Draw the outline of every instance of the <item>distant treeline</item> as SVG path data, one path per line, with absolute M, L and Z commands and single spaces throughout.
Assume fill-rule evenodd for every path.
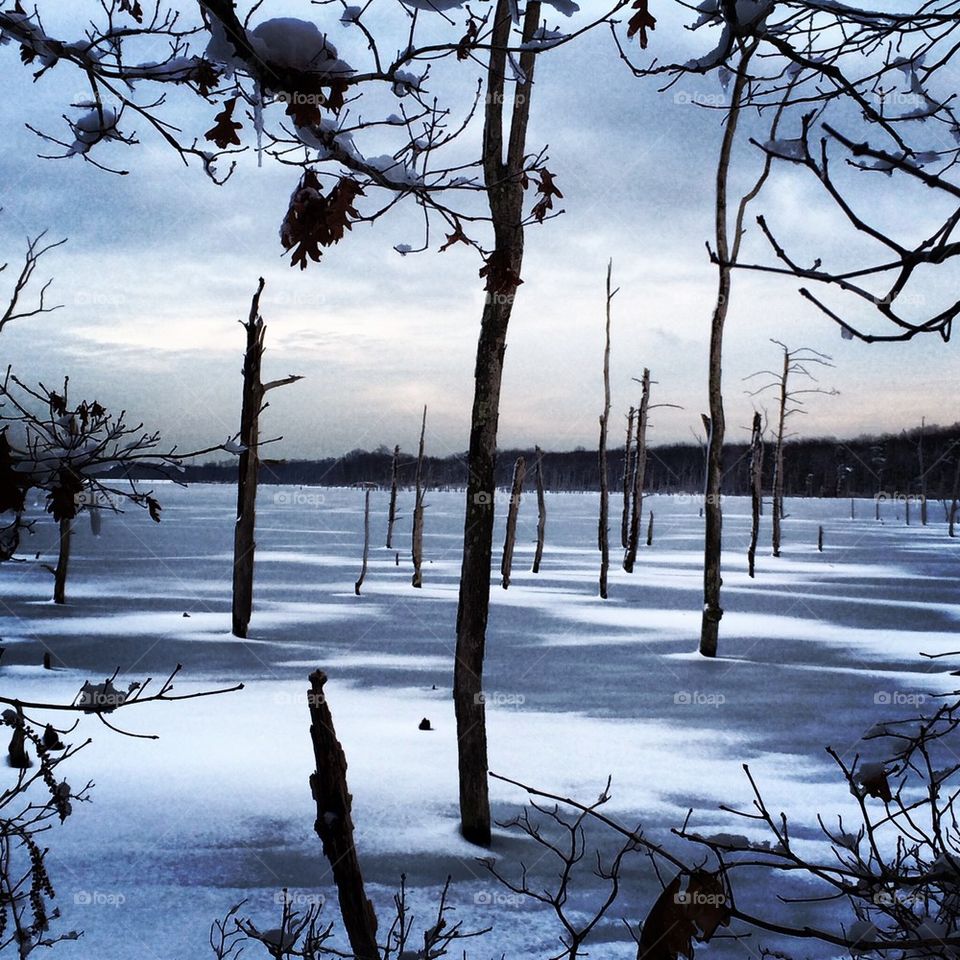
M 926 494 L 930 498 L 953 497 L 960 472 L 960 423 L 947 428 L 929 427 L 885 436 L 840 440 L 829 438 L 789 440 L 785 446 L 785 491 L 787 496 L 873 496 L 878 493 L 899 496 Z M 390 485 L 393 451 L 383 446 L 374 451 L 354 450 L 340 457 L 317 460 L 264 460 L 260 476 L 265 484 L 344 486 L 363 484 Z M 654 493 L 696 492 L 703 487 L 704 447 L 688 443 L 651 447 L 644 488 Z M 580 448 L 571 451 L 542 453 L 545 487 L 557 491 L 584 491 L 598 488 L 597 452 Z M 466 457 L 462 454 L 427 458 L 425 469 L 430 487 L 459 489 L 466 481 Z M 749 493 L 749 452 L 746 444 L 729 444 L 725 451 L 724 493 L 733 495 Z M 183 477 L 186 482 L 235 482 L 236 466 L 233 461 L 186 466 Z M 532 467 L 536 455 L 533 450 L 500 450 L 497 473 L 498 485 L 509 486 L 515 459 L 522 454 Z M 405 451 L 400 455 L 399 481 L 402 486 L 413 485 L 416 455 Z M 622 449 L 610 451 L 608 463 L 613 490 L 622 476 L 624 457 Z M 764 468 L 765 487 L 771 483 L 774 446 L 767 444 Z

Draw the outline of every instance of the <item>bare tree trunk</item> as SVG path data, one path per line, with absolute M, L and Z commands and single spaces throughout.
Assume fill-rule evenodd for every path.
M 537 540 L 532 570 L 534 574 L 539 573 L 544 548 L 546 519 L 546 506 L 542 472 L 542 452 L 539 447 L 536 447 L 537 460 L 535 470 L 538 509 Z
M 422 588 L 423 533 L 424 491 L 422 478 L 423 470 L 425 435 L 425 428 L 427 408 L 424 406 L 418 453 L 415 486 L 415 503 L 413 515 L 413 523 L 411 553 L 414 570 L 412 581 L 412 586 L 416 588 Z
M 388 524 L 386 540 L 386 547 L 390 550 L 393 546 L 392 541 L 396 515 L 400 448 L 397 444 L 394 449 L 393 456 L 391 474 L 391 484 L 389 505 L 388 512 Z
M 66 604 L 66 583 L 71 552 L 72 530 L 73 523 L 72 519 L 64 517 L 59 522 L 58 549 L 58 558 L 54 574 L 54 603 L 60 605 Z
M 823 552 L 824 538 L 824 534 L 823 527 L 821 524 L 818 528 L 818 537 L 817 546 L 818 552 Z
M 501 565 L 502 585 L 503 589 L 509 589 L 515 543 L 517 522 L 525 473 L 525 462 L 523 456 L 517 458 L 514 469 L 512 481 L 511 495 L 508 512 L 505 539 Z
M 259 463 L 259 417 L 265 406 L 264 396 L 269 390 L 300 380 L 300 376 L 292 376 L 265 384 L 261 381 L 261 366 L 264 347 L 265 325 L 259 311 L 259 302 L 265 283 L 261 277 L 252 300 L 248 319 L 243 325 L 246 332 L 246 345 L 243 368 L 243 387 L 239 441 L 243 448 L 239 457 L 238 472 L 237 510 L 234 543 L 232 623 L 233 636 L 246 638 L 252 611 L 255 546 L 256 503 Z
M 355 595 L 360 596 L 362 586 L 367 572 L 369 552 L 370 528 L 370 488 L 365 490 L 364 505 L 364 536 L 362 558 L 362 562 L 360 574 L 355 584 Z
M 955 537 L 955 526 L 958 509 L 958 503 L 960 503 L 960 453 L 958 451 L 953 482 L 952 501 L 949 516 L 949 521 L 948 534 L 951 538 Z
M 629 522 L 631 502 L 631 494 L 633 451 L 633 435 L 635 408 L 631 406 L 628 412 L 628 417 L 626 441 L 624 449 L 624 460 L 622 484 L 623 492 L 623 500 L 621 520 L 621 544 L 625 550 L 629 544 Z
M 634 461 L 633 483 L 630 524 L 628 534 L 628 545 L 624 555 L 623 568 L 627 573 L 632 573 L 635 565 L 640 535 L 639 531 L 642 512 L 646 462 L 647 458 L 646 437 L 648 418 L 650 391 L 650 370 L 644 367 L 641 383 L 641 401 L 637 413 L 636 438 L 636 450 Z
M 722 387 L 723 334 L 730 301 L 732 270 L 740 237 L 739 231 L 744 205 L 742 201 L 731 250 L 727 219 L 729 171 L 737 127 L 740 117 L 749 61 L 753 48 L 749 48 L 741 56 L 728 110 L 716 175 L 715 234 L 718 269 L 718 291 L 711 323 L 708 384 L 709 420 L 705 498 L 704 571 L 704 596 L 699 651 L 705 657 L 716 657 L 720 622 L 722 617 L 721 594 L 722 507 L 721 498 L 725 420 Z
M 927 492 L 927 477 L 925 465 L 924 450 L 925 428 L 925 418 L 922 418 L 921 425 L 921 430 L 918 445 L 918 455 L 920 471 L 920 492 L 921 498 L 920 503 L 921 525 L 926 526 L 928 521 Z
M 850 502 L 850 517 L 852 521 L 856 518 L 855 507 L 855 498 L 851 497 Z
M 758 542 L 762 504 L 763 437 L 762 420 L 760 413 L 755 411 L 753 418 L 750 448 L 751 505 L 752 509 L 751 536 L 748 552 L 748 573 L 751 578 L 755 578 L 755 556 Z
M 372 903 L 367 897 L 354 841 L 351 811 L 352 803 L 346 780 L 347 762 L 341 745 L 338 741 L 324 690 L 327 677 L 321 670 L 311 673 L 308 703 L 311 720 L 310 733 L 317 768 L 309 780 L 316 807 L 315 830 L 322 842 L 324 854 L 330 865 L 337 891 L 341 915 L 354 957 L 358 960 L 379 960 L 380 955 L 376 939 L 377 921 Z
M 646 545 L 649 547 L 653 545 L 654 521 L 654 514 L 652 509 L 649 514 L 649 518 L 647 530 Z
M 786 347 L 784 347 L 783 369 L 781 374 L 780 383 L 779 411 L 775 453 L 773 485 L 772 546 L 774 557 L 780 557 L 781 539 L 781 524 L 783 509 L 783 450 L 787 402 L 788 398 L 788 381 L 790 366 L 790 355 Z
M 482 692 L 482 676 L 489 602 L 493 537 L 496 448 L 501 382 L 507 331 L 523 260 L 523 175 L 527 127 L 534 86 L 535 52 L 526 49 L 520 56 L 520 69 L 526 80 L 514 96 L 506 158 L 504 162 L 504 119 L 505 81 L 512 15 L 510 0 L 497 0 L 490 41 L 491 47 L 486 89 L 483 156 L 484 180 L 494 225 L 495 245 L 486 265 L 487 289 L 477 353 L 468 464 L 463 553 L 457 619 L 457 641 L 453 687 L 457 727 L 461 832 L 466 840 L 487 847 L 490 842 L 490 814 L 488 794 L 485 713 Z M 526 6 L 523 35 L 529 41 L 539 26 L 540 0 L 530 0 Z
M 610 347 L 611 303 L 616 291 L 612 291 L 612 259 L 607 267 L 606 284 L 605 341 L 603 359 L 604 407 L 599 420 L 600 430 L 598 453 L 600 500 L 598 527 L 598 545 L 601 556 L 599 580 L 599 594 L 602 599 L 607 599 L 608 595 L 607 583 L 609 566 L 609 498 L 607 448 L 607 435 L 611 402 L 610 379 Z

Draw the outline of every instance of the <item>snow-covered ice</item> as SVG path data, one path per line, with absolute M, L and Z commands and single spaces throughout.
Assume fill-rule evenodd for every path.
M 545 957 L 555 941 L 549 915 L 502 895 L 456 830 L 456 738 L 450 693 L 463 493 L 431 491 L 426 519 L 424 589 L 410 588 L 408 493 L 402 493 L 395 551 L 383 548 L 387 492 L 372 494 L 374 545 L 361 597 L 354 596 L 362 530 L 363 491 L 263 487 L 259 506 L 256 605 L 249 641 L 228 635 L 233 489 L 214 485 L 162 489 L 163 523 L 106 514 L 100 538 L 78 523 L 66 609 L 49 604 L 50 576 L 36 564 L 5 564 L 0 573 L 1 633 L 5 646 L 0 688 L 26 698 L 73 698 L 85 681 L 100 682 L 119 665 L 118 686 L 185 664 L 181 691 L 245 681 L 244 691 L 229 696 L 138 708 L 114 718 L 127 729 L 159 734 L 157 742 L 118 738 L 89 717 L 82 726 L 95 742 L 72 763 L 71 778 L 96 780 L 92 804 L 81 807 L 51 841 L 50 867 L 66 925 L 85 928 L 83 940 L 59 948 L 64 956 L 202 958 L 210 921 L 239 900 L 269 927 L 280 887 L 328 898 L 335 919 L 335 896 L 312 824 L 315 813 L 307 783 L 312 759 L 305 702 L 308 672 L 319 666 L 329 673 L 328 698 L 348 760 L 358 846 L 376 904 L 385 912 L 403 871 L 420 916 L 450 873 L 458 919 L 496 928 L 469 956 Z M 529 573 L 536 519 L 535 498 L 523 499 L 511 589 L 493 583 L 485 681 L 491 770 L 564 794 L 592 800 L 613 775 L 611 813 L 664 838 L 692 807 L 697 831 L 742 835 L 745 826 L 717 809 L 750 801 L 740 764 L 747 761 L 772 806 L 790 813 L 799 842 L 812 841 L 815 815 L 848 809 L 853 800 L 822 748 L 829 743 L 847 758 L 877 750 L 862 735 L 954 685 L 953 661 L 921 658 L 956 647 L 958 548 L 932 508 L 930 527 L 905 526 L 895 504 L 884 504 L 882 523 L 864 501 L 851 521 L 848 501 L 788 501 L 782 559 L 760 545 L 756 581 L 746 577 L 747 502 L 730 499 L 725 512 L 726 572 L 720 657 L 711 663 L 694 654 L 701 599 L 698 505 L 691 498 L 647 497 L 657 521 L 654 546 L 642 548 L 634 575 L 611 570 L 609 601 L 597 599 L 596 496 L 548 494 L 547 544 L 541 575 Z M 610 918 L 591 956 L 632 958 L 637 951 L 617 919 Z M 623 907 L 636 923 L 651 901 L 650 879 L 636 872 Z M 493 849 L 507 871 L 532 851 L 500 829 Z M 495 816 L 508 817 L 525 801 L 518 789 L 493 781 Z M 41 522 L 29 550 L 52 546 L 53 524 Z M 38 668 L 47 648 L 61 667 L 51 673 Z M 825 528 L 825 552 L 815 550 L 818 525 Z M 711 951 L 734 954 L 736 945 L 714 944 Z M 435 729 L 417 730 L 424 716 Z

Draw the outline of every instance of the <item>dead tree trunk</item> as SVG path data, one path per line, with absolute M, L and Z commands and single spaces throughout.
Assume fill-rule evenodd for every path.
M 818 535 L 817 546 L 818 552 L 823 552 L 824 538 L 824 532 L 822 524 L 818 528 Z
M 58 558 L 54 573 L 54 603 L 60 605 L 66 604 L 66 585 L 71 549 L 73 520 L 65 517 L 59 521 L 58 547 Z
M 919 466 L 920 470 L 919 478 L 920 490 L 920 509 L 921 525 L 926 526 L 928 522 L 927 487 L 927 472 L 925 466 L 924 448 L 925 430 L 925 418 L 921 419 L 921 427 L 917 445 Z
M 478 343 L 468 462 L 463 554 L 458 604 L 454 691 L 457 730 L 461 832 L 467 841 L 489 847 L 490 835 L 485 714 L 482 692 L 483 663 L 489 604 L 493 537 L 496 448 L 502 373 L 507 331 L 522 268 L 524 180 L 527 130 L 533 91 L 536 55 L 531 47 L 520 54 L 520 72 L 526 82 L 517 84 L 506 142 L 504 117 L 505 85 L 512 18 L 512 0 L 497 0 L 490 40 L 483 139 L 483 175 L 494 227 L 494 248 L 485 266 L 487 292 Z M 531 41 L 540 24 L 540 0 L 530 0 L 526 6 L 523 29 L 524 40 Z
M 370 496 L 371 492 L 369 488 L 365 490 L 364 505 L 364 534 L 362 558 L 362 562 L 360 574 L 355 584 L 355 595 L 360 596 L 362 586 L 367 572 L 369 552 L 370 528 Z
M 317 770 L 310 776 L 310 785 L 316 808 L 315 830 L 322 842 L 323 852 L 330 865 L 337 891 L 341 915 L 353 955 L 358 960 L 379 960 L 380 955 L 376 939 L 377 921 L 372 903 L 367 897 L 354 841 L 351 811 L 352 803 L 346 780 L 347 763 L 342 747 L 337 738 L 324 690 L 327 677 L 321 670 L 311 673 L 308 703 L 311 721 L 310 732 Z
M 636 449 L 634 458 L 630 524 L 628 534 L 628 545 L 624 555 L 623 568 L 627 573 L 632 573 L 635 565 L 639 541 L 643 501 L 643 493 L 647 455 L 646 436 L 649 412 L 650 384 L 650 370 L 644 367 L 641 383 L 641 400 L 637 413 L 636 438 Z
M 503 589 L 509 589 L 516 535 L 516 530 L 525 472 L 525 462 L 523 456 L 517 458 L 514 469 L 512 481 L 511 495 L 508 512 L 505 539 L 501 565 L 502 585 Z
M 610 379 L 610 348 L 611 308 L 612 300 L 617 291 L 612 290 L 612 259 L 608 263 L 606 278 L 606 298 L 605 335 L 603 361 L 604 406 L 599 421 L 600 429 L 598 453 L 600 500 L 598 526 L 598 545 L 601 556 L 599 580 L 599 594 L 602 599 L 608 598 L 609 543 L 609 498 L 607 448 L 607 435 L 611 402 Z
M 424 406 L 418 453 L 415 484 L 415 503 L 413 515 L 413 521 L 411 553 L 414 570 L 412 580 L 412 586 L 418 589 L 422 587 L 423 533 L 423 520 L 425 491 L 423 485 L 423 471 L 425 436 L 425 428 L 427 407 Z
M 255 546 L 255 526 L 259 460 L 259 417 L 265 407 L 264 397 L 269 390 L 300 380 L 300 376 L 292 376 L 263 385 L 261 377 L 262 358 L 264 349 L 265 325 L 259 310 L 259 302 L 265 283 L 261 277 L 252 300 L 248 320 L 242 324 L 246 331 L 246 345 L 243 368 L 243 387 L 239 441 L 243 449 L 239 457 L 238 474 L 237 511 L 234 542 L 232 624 L 233 636 L 246 638 L 252 611 Z
M 751 578 L 755 577 L 755 558 L 758 541 L 762 506 L 763 435 L 762 420 L 759 412 L 755 412 L 752 425 L 750 451 L 751 502 L 752 510 L 751 533 L 750 544 L 748 550 L 748 573 Z
M 783 367 L 779 387 L 779 403 L 778 422 L 775 451 L 773 485 L 772 544 L 773 557 L 780 557 L 781 537 L 781 526 L 783 507 L 783 450 L 788 394 L 788 382 L 790 367 L 790 352 L 784 347 Z
M 396 518 L 396 514 L 398 487 L 398 480 L 400 448 L 397 444 L 394 449 L 393 456 L 391 474 L 391 486 L 388 513 L 388 524 L 386 540 L 386 548 L 392 549 L 393 532 Z
M 952 501 L 949 516 L 948 534 L 951 538 L 955 537 L 955 526 L 960 498 L 960 451 L 958 451 L 957 456 L 953 481 Z
M 654 514 L 652 509 L 649 514 L 649 518 L 647 530 L 646 544 L 649 548 L 653 544 L 654 522 Z
M 538 511 L 537 536 L 536 548 L 532 568 L 532 573 L 539 573 L 544 548 L 546 519 L 546 506 L 542 472 L 542 452 L 539 447 L 536 447 L 537 460 L 535 470 Z
M 624 550 L 629 546 L 629 523 L 631 500 L 632 467 L 633 459 L 633 435 L 635 408 L 631 406 L 628 412 L 628 417 L 626 441 L 624 449 L 624 459 L 622 483 L 623 499 L 621 521 L 621 543 Z

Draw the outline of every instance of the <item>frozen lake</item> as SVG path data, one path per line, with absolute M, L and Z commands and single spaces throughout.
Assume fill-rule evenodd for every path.
M 90 718 L 81 726 L 96 742 L 73 762 L 70 782 L 95 779 L 94 798 L 51 837 L 49 864 L 66 926 L 83 927 L 84 939 L 58 948 L 64 957 L 206 958 L 209 922 L 246 897 L 245 911 L 272 927 L 278 888 L 333 897 L 327 866 L 312 828 L 315 813 L 307 782 L 312 762 L 305 697 L 308 673 L 320 666 L 328 673 L 331 710 L 347 755 L 360 857 L 384 926 L 400 873 L 406 873 L 420 915 L 450 873 L 458 919 L 495 930 L 467 947 L 469 957 L 546 957 L 556 950 L 552 916 L 506 894 L 474 860 L 478 851 L 458 838 L 456 823 L 456 747 L 451 690 L 463 494 L 428 493 L 423 590 L 410 587 L 410 492 L 402 493 L 396 538 L 401 561 L 383 547 L 388 493 L 373 492 L 373 551 L 362 597 L 353 595 L 361 551 L 363 491 L 263 486 L 259 504 L 255 610 L 248 641 L 229 636 L 234 491 L 227 486 L 157 487 L 164 510 L 159 526 L 140 513 L 105 518 L 99 539 L 79 521 L 65 609 L 48 603 L 53 578 L 37 564 L 3 564 L 0 579 L 3 691 L 24 697 L 72 699 L 83 680 L 101 679 L 119 666 L 123 681 L 164 674 L 180 661 L 184 666 L 183 690 L 244 680 L 247 689 L 231 696 L 133 709 L 116 718 L 126 729 L 159 735 L 157 742 L 118 737 Z M 535 496 L 523 497 L 511 588 L 493 585 L 486 672 L 491 770 L 547 789 L 592 801 L 613 774 L 611 812 L 657 836 L 680 824 L 689 807 L 704 830 L 731 824 L 717 805 L 749 802 L 741 764 L 748 761 L 774 809 L 790 812 L 797 836 L 812 835 L 817 810 L 832 815 L 852 802 L 823 749 L 829 743 L 849 762 L 867 729 L 954 685 L 955 660 L 929 661 L 919 654 L 953 651 L 958 644 L 960 540 L 949 540 L 940 504 L 930 504 L 930 526 L 905 526 L 896 503 L 885 503 L 877 523 L 872 501 L 829 500 L 788 500 L 782 558 L 769 556 L 769 517 L 764 518 L 755 581 L 745 573 L 749 503 L 733 497 L 725 504 L 724 606 L 719 659 L 711 663 L 694 655 L 700 622 L 702 521 L 691 498 L 654 496 L 644 502 L 655 514 L 655 544 L 641 548 L 634 575 L 623 574 L 614 549 L 608 601 L 597 598 L 596 495 L 549 494 L 546 548 L 540 575 L 529 574 L 536 523 Z M 658 890 L 640 863 L 622 900 L 591 945 L 592 958 L 633 958 L 637 952 L 619 919 L 641 920 Z M 510 874 L 536 854 L 511 834 L 498 830 L 494 850 Z M 508 818 L 524 803 L 523 793 L 494 781 L 495 817 Z M 24 548 L 48 551 L 55 531 L 47 520 Z M 613 497 L 611 541 L 619 546 L 619 500 Z M 47 649 L 59 667 L 52 675 L 37 667 Z M 728 941 L 709 949 L 738 956 L 744 947 Z M 817 528 L 823 524 L 826 549 L 817 553 Z M 419 732 L 420 718 L 429 717 L 435 731 Z M 498 508 L 498 549 L 506 511 Z M 336 920 L 335 897 L 325 913 Z

